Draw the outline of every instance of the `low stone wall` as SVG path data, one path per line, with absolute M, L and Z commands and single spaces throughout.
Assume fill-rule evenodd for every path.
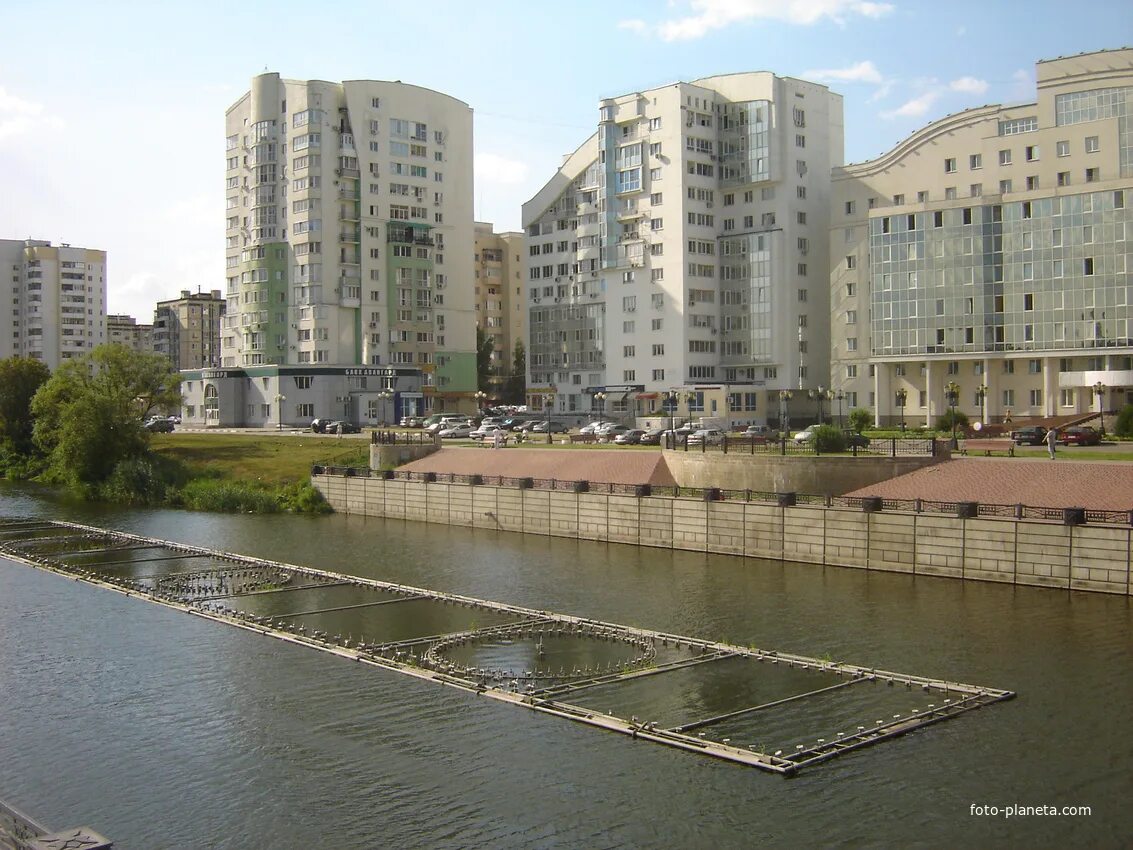
M 337 511 L 497 530 L 876 570 L 1130 595 L 1132 529 L 1126 527 L 1077 525 L 1014 519 L 966 519 L 931 513 L 868 512 L 808 505 L 781 507 L 767 503 L 539 490 L 320 474 L 311 480 Z
M 425 457 L 438 451 L 440 447 L 436 444 L 426 443 L 417 443 L 413 444 L 370 444 L 370 469 L 385 469 L 394 468 Z
M 841 495 L 951 459 L 951 452 L 940 443 L 937 456 L 856 456 L 777 455 L 767 452 L 747 454 L 740 450 L 730 452 L 689 450 L 665 450 L 664 458 L 677 484 L 682 487 L 720 487 L 725 489 Z

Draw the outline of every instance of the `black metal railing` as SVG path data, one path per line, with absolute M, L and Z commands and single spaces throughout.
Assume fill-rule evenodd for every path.
M 371 433 L 371 443 L 375 445 L 439 445 L 441 439 L 435 434 L 419 431 L 398 432 L 387 430 L 376 430 Z
M 940 453 L 942 442 L 931 438 L 871 438 L 865 446 L 850 440 L 845 449 L 837 452 L 823 451 L 814 440 L 799 442 L 790 438 L 782 439 L 743 435 L 722 435 L 714 438 L 700 439 L 687 435 L 677 435 L 667 434 L 663 442 L 665 449 L 688 452 L 702 452 L 741 453 L 755 455 L 794 455 L 817 456 L 836 454 L 841 455 L 880 457 L 903 457 L 907 456 L 934 457 Z
M 1133 510 L 1114 510 L 918 499 L 898 499 L 875 496 L 848 496 L 669 485 L 598 482 L 585 480 L 529 478 L 495 475 L 385 470 L 327 465 L 314 465 L 311 475 L 331 475 L 433 483 L 443 483 L 527 489 L 626 495 L 641 497 L 653 496 L 713 501 L 736 501 L 775 505 L 779 507 L 812 506 L 870 512 L 923 513 L 942 514 L 962 518 L 978 518 L 1025 519 L 1058 522 L 1065 524 L 1133 525 Z

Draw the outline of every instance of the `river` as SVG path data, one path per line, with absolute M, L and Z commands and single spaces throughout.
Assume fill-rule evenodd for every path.
M 34 488 L 0 483 L 0 513 L 76 520 L 151 536 L 609 621 L 1014 690 L 1020 697 L 835 760 L 788 779 L 616 736 L 269 639 L 0 559 L 0 797 L 55 828 L 86 824 L 115 840 L 118 850 L 181 848 L 576 847 L 925 846 L 1126 846 L 1133 831 L 1129 773 L 1133 763 L 1133 614 L 1126 598 L 649 549 L 358 517 L 219 515 L 62 502 Z M 971 805 L 1091 806 L 1091 815 L 1010 817 L 971 814 Z

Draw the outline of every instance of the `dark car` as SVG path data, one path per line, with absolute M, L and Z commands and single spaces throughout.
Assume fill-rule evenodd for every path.
M 1011 432 L 1011 439 L 1018 445 L 1030 445 L 1035 446 L 1042 445 L 1045 440 L 1047 429 L 1042 426 L 1025 426 Z
M 1058 441 L 1065 445 L 1080 445 L 1084 446 L 1099 445 L 1101 441 L 1101 436 L 1095 429 L 1089 426 L 1075 426 L 1064 429 L 1058 433 Z
M 342 420 L 327 422 L 325 426 L 325 433 L 336 434 L 340 434 L 361 433 L 361 428 L 357 425 L 349 421 Z
M 143 427 L 148 431 L 152 433 L 169 433 L 174 432 L 175 424 L 171 418 L 165 417 L 153 417 L 144 423 Z
M 563 423 L 549 420 L 537 423 L 530 431 L 537 433 L 567 433 L 570 429 Z
M 867 448 L 870 444 L 870 438 L 857 432 L 850 430 L 843 430 L 843 434 L 847 448 Z
M 638 442 L 642 445 L 659 445 L 662 439 L 666 429 L 662 428 L 655 428 L 647 431 L 641 435 Z
M 310 427 L 312 432 L 319 433 L 325 433 L 327 426 L 330 422 L 330 420 L 323 418 L 317 418 L 312 420 Z

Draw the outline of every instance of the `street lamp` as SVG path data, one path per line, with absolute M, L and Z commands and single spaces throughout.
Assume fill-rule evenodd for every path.
M 789 431 L 789 403 L 792 398 L 792 391 L 783 389 L 778 392 L 780 403 L 780 417 L 782 429 L 785 432 Z
M 845 398 L 845 393 L 840 390 L 834 395 L 838 402 L 838 412 L 839 426 L 840 428 L 844 427 L 843 420 L 842 405 Z
M 597 409 L 597 414 L 599 422 L 604 421 L 604 405 L 607 395 L 605 392 L 596 392 L 593 397 L 593 400 Z
M 393 418 L 393 417 L 386 418 L 385 413 L 386 404 L 393 398 L 394 394 L 391 390 L 385 389 L 377 394 L 377 397 L 382 400 L 383 415 L 382 420 L 383 424 L 389 424 L 389 420 Z
M 900 408 L 901 412 L 899 426 L 903 434 L 906 428 L 905 415 L 905 408 L 907 400 L 908 391 L 902 388 L 896 391 L 895 396 L 897 406 Z
M 1105 437 L 1104 418 L 1104 394 L 1107 388 L 1100 380 L 1093 386 L 1093 390 L 1098 401 L 1099 423 L 1099 430 L 1101 437 Z
M 954 449 L 958 448 L 956 413 L 956 407 L 958 400 L 958 396 L 960 389 L 959 385 L 953 381 L 949 381 L 945 388 L 948 395 L 948 402 L 951 413 L 951 422 L 952 430 L 951 447 Z
M 669 431 L 672 432 L 674 427 L 674 418 L 676 405 L 680 394 L 675 390 L 663 392 L 662 397 L 663 401 L 668 411 L 669 423 Z
M 282 410 L 283 402 L 286 401 L 286 397 L 282 394 L 277 393 L 274 398 L 277 405 L 278 415 L 278 430 L 282 430 L 283 421 Z
M 979 399 L 981 414 L 981 422 L 985 427 L 987 424 L 987 417 L 986 402 L 989 389 L 986 384 L 981 384 L 977 389 L 977 395 Z
M 821 385 L 815 390 L 808 390 L 808 397 L 817 401 L 817 414 L 818 424 L 822 424 L 823 420 L 823 401 L 826 397 L 826 391 Z
M 478 410 L 483 414 L 486 401 L 488 398 L 488 394 L 482 390 L 478 390 L 474 395 Z

